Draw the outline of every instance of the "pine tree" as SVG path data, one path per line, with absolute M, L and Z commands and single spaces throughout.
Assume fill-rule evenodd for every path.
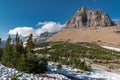
M 21 41 L 17 32 L 15 39 L 12 39 L 14 40 L 12 45 L 11 43 L 11 37 L 9 36 L 6 43 L 6 48 L 5 46 L 4 52 L 2 58 L 2 64 L 6 65 L 8 67 L 16 68 L 17 70 L 22 71 L 29 73 L 38 72 L 38 73 L 40 72 L 44 72 L 47 68 L 47 61 L 44 59 L 40 59 L 36 56 L 33 54 L 31 53 L 33 53 L 32 50 L 33 47 L 32 34 L 30 35 L 27 41 L 27 45 L 25 49 L 22 44 L 23 44 L 22 41 L 22 39 Z
M 20 71 L 25 71 L 26 69 L 26 59 L 24 54 L 21 54 L 20 57 L 19 57 L 17 62 L 18 62 L 16 66 L 16 68 Z
M 13 63 L 14 67 L 17 67 L 18 61 L 19 63 L 19 58 L 21 58 L 21 55 L 25 53 L 23 52 L 25 52 L 23 47 L 22 42 L 19 37 L 19 36 L 17 32 L 15 39 L 13 47 L 13 51 L 12 58 L 12 65 Z
M 9 36 L 7 40 L 6 44 L 2 57 L 2 62 L 4 65 L 11 66 L 10 62 L 12 51 L 11 41 L 11 37 Z
M 2 39 L 0 37 L 0 44 L 1 46 L 1 41 Z
M 32 54 L 32 49 L 34 45 L 32 39 L 33 39 L 33 35 L 31 33 L 30 36 L 28 38 L 26 47 L 28 59 Z

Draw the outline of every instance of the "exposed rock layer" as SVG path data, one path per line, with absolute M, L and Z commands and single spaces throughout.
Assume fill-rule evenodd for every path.
M 98 26 L 103 27 L 113 26 L 114 24 L 114 22 L 112 22 L 108 15 L 108 14 L 105 13 L 99 10 L 89 10 L 84 7 L 83 7 L 79 9 L 78 10 L 75 15 L 76 16 L 74 16 L 66 23 L 66 27 L 64 28 L 74 28 L 89 27 L 100 27 Z

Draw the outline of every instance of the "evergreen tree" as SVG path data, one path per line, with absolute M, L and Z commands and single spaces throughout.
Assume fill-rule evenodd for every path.
M 15 52 L 16 56 L 15 54 L 16 57 L 20 57 L 20 55 L 24 53 L 24 48 L 23 47 L 22 40 L 20 40 L 18 33 L 16 35 L 14 44 Z
M 44 58 L 39 59 L 41 60 L 37 59 L 36 59 L 35 63 L 39 63 L 37 64 L 36 64 L 35 68 L 34 68 L 37 74 L 38 73 L 45 73 L 43 72 L 47 71 L 47 66 L 48 64 L 46 59 Z
M 15 68 L 16 67 L 17 67 L 20 59 L 18 58 L 22 58 L 21 57 L 25 52 L 23 47 L 22 42 L 19 37 L 18 33 L 17 32 L 15 39 L 13 47 L 13 52 L 12 57 L 13 55 L 12 62 Z
M 26 59 L 24 54 L 21 54 L 20 57 L 19 57 L 17 62 L 18 62 L 16 66 L 16 68 L 20 71 L 25 71 L 26 69 L 25 70 L 26 66 Z
M 30 35 L 27 41 L 27 45 L 25 49 L 23 46 L 22 39 L 21 41 L 18 35 L 18 34 L 17 32 L 15 39 L 12 39 L 14 40 L 12 45 L 11 43 L 11 37 L 9 36 L 6 43 L 6 46 L 3 53 L 2 60 L 2 64 L 6 65 L 8 67 L 16 68 L 17 70 L 22 71 L 29 73 L 38 72 L 38 73 L 40 72 L 44 72 L 47 68 L 47 61 L 45 59 L 41 59 L 34 55 L 32 51 L 33 46 L 32 35 L 32 34 Z
M 2 57 L 2 63 L 8 66 L 11 66 L 10 62 L 12 51 L 11 41 L 11 37 L 9 36 L 7 40 L 6 44 Z
M 1 46 L 1 41 L 2 39 L 0 37 L 0 44 Z
M 13 39 L 13 51 L 12 55 L 11 64 L 13 64 L 13 67 L 16 67 L 17 62 L 19 61 L 16 59 L 20 58 L 18 57 L 19 53 L 18 48 L 19 50 L 19 39 L 18 34 L 17 32 L 15 39 Z
M 32 51 L 33 45 L 34 47 L 33 43 L 32 38 L 33 40 L 33 35 L 31 33 L 30 36 L 28 38 L 26 47 L 28 59 L 32 54 L 33 52 Z

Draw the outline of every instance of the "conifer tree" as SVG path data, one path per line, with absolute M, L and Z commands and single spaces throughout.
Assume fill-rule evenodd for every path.
M 26 59 L 24 54 L 21 54 L 20 57 L 19 57 L 17 62 L 18 62 L 16 66 L 16 68 L 20 71 L 25 71 L 26 69 Z
M 8 66 L 11 66 L 10 62 L 12 50 L 11 41 L 11 37 L 9 36 L 7 40 L 5 48 L 3 54 L 2 59 L 2 63 Z
M 44 72 L 47 68 L 47 61 L 43 59 L 40 60 L 38 57 L 31 53 L 33 53 L 32 49 L 33 47 L 32 35 L 31 33 L 27 41 L 27 45 L 25 49 L 22 44 L 23 44 L 22 41 L 22 39 L 21 41 L 17 32 L 15 39 L 13 39 L 14 41 L 12 45 L 11 42 L 11 37 L 9 36 L 6 43 L 6 48 L 5 46 L 4 52 L 2 58 L 2 64 L 6 65 L 8 67 L 16 68 L 17 70 L 22 71 L 29 73 L 35 72 L 39 72 L 40 69 L 40 72 Z M 41 63 L 38 62 L 42 61 L 41 62 Z
M 12 62 L 15 68 L 16 66 L 17 68 L 18 61 L 19 63 L 19 58 L 21 58 L 21 55 L 24 54 L 24 49 L 22 43 L 22 42 L 19 37 L 18 33 L 16 33 L 16 35 L 13 47 L 13 52 L 12 57 L 13 55 Z
M 0 44 L 1 46 L 1 41 L 2 39 L 0 37 Z
M 31 33 L 30 36 L 28 38 L 26 47 L 28 59 L 32 53 L 33 44 L 33 40 L 31 39 L 33 39 L 33 35 Z

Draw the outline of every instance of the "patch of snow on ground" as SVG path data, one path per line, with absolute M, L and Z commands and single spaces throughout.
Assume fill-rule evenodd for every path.
M 101 47 L 112 50 L 119 51 L 120 51 L 120 48 L 111 47 L 105 46 L 101 46 Z
M 34 48 L 33 51 L 40 50 L 47 48 L 48 49 L 52 47 L 50 46 L 46 46 L 46 47 Z
M 92 71 L 91 72 L 83 71 L 79 70 L 81 69 L 76 69 L 66 65 L 62 65 L 62 69 L 58 70 L 57 71 L 57 67 L 54 65 L 58 65 L 56 63 L 50 62 L 49 63 L 49 68 L 53 71 L 57 73 L 59 73 L 65 75 L 74 79 L 78 79 L 89 80 L 120 80 L 120 74 L 117 74 L 109 72 L 106 71 L 95 67 L 92 67 Z
M 14 69 L 3 66 L 5 65 L 0 64 L 0 80 L 10 80 L 10 76 L 22 74 L 17 78 L 20 80 L 71 80 L 66 77 L 68 77 L 72 79 L 81 80 L 81 79 L 84 80 L 120 80 L 120 74 L 112 73 L 113 72 L 108 72 L 99 68 L 93 66 L 92 69 L 92 71 L 91 72 L 83 71 L 79 69 L 73 68 L 67 65 L 62 65 L 62 69 L 59 69 L 58 71 L 57 67 L 58 63 L 50 62 L 48 62 L 48 67 L 49 71 L 48 71 L 44 74 L 50 77 L 41 77 L 38 75 L 29 74 L 25 73 L 21 73 Z
M 51 72 L 46 72 L 45 76 L 46 75 L 50 77 L 49 78 L 47 77 L 41 77 L 36 75 L 24 73 L 19 72 L 15 69 L 10 68 L 3 66 L 5 65 L 0 64 L 0 80 L 11 80 L 11 78 L 10 77 L 15 75 L 19 75 L 20 74 L 20 76 L 18 76 L 18 79 L 21 80 L 70 80 L 68 78 L 63 75 L 55 73 L 53 73 L 50 71 Z

